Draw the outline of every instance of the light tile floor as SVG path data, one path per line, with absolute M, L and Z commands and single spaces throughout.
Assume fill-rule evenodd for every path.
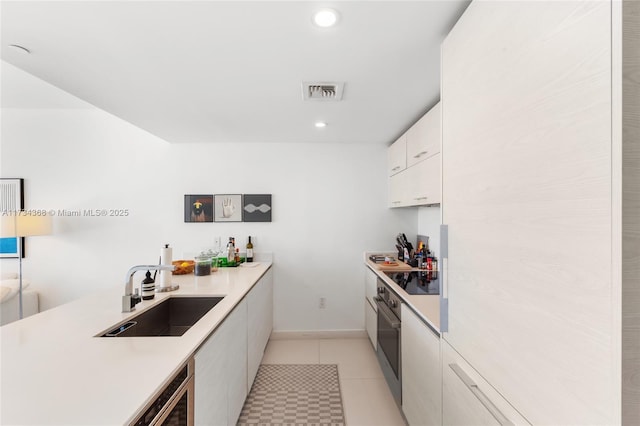
M 387 386 L 370 341 L 366 338 L 355 338 L 351 339 L 310 339 L 270 340 L 266 348 L 262 364 L 338 364 L 339 375 L 345 419 L 348 426 L 406 426 L 404 420 Z

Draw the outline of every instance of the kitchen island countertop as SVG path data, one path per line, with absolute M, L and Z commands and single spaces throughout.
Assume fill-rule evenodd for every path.
M 121 313 L 121 299 L 124 292 L 124 282 L 108 290 L 91 295 L 10 324 L 0 327 L 0 369 L 1 373 L 0 424 L 65 425 L 120 425 L 132 422 L 150 399 L 191 356 L 269 269 L 272 262 L 261 262 L 254 267 L 222 268 L 208 276 L 174 275 L 172 281 L 180 285 L 180 290 L 167 293 L 157 293 L 155 299 L 141 302 L 133 312 Z M 182 336 L 101 338 L 95 336 L 157 304 L 168 297 L 188 295 L 225 297 Z

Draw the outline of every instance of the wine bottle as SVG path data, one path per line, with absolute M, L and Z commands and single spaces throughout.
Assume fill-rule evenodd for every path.
M 251 241 L 251 236 L 248 237 L 248 242 L 246 246 L 246 261 L 249 262 L 253 262 L 253 245 Z

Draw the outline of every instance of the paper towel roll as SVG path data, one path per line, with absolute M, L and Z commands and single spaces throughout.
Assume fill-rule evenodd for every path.
M 160 256 L 162 265 L 172 265 L 172 247 L 171 249 L 167 243 L 161 250 Z M 172 278 L 172 271 L 161 270 L 160 273 L 160 287 L 170 287 Z

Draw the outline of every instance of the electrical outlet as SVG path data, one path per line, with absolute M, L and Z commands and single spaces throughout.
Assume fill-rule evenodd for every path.
M 325 297 L 321 297 L 319 300 L 319 309 L 325 309 L 326 307 L 326 299 Z

